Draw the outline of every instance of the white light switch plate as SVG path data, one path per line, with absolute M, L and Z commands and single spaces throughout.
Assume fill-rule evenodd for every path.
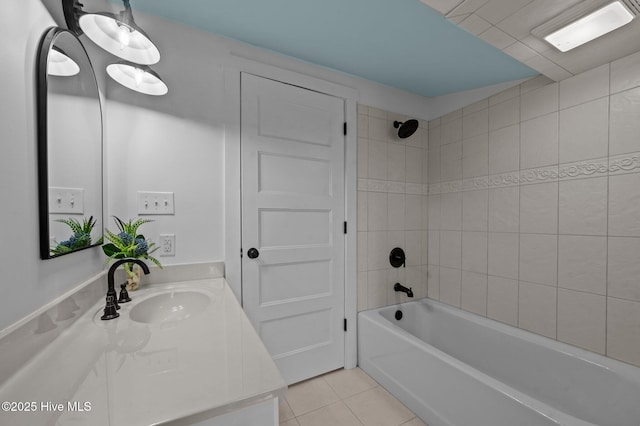
M 175 213 L 174 208 L 174 192 L 156 192 L 138 191 L 138 215 L 172 215 Z
M 49 214 L 84 214 L 84 190 L 80 188 L 49 187 Z

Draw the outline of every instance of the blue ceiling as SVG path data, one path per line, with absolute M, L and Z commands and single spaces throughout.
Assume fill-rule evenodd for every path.
M 137 0 L 132 0 L 132 9 L 156 15 L 197 28 L 343 72 L 426 96 L 437 96 L 533 76 L 537 73 L 494 47 L 456 26 L 418 0 Z

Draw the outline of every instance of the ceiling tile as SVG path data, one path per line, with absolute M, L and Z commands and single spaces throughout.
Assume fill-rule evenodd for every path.
M 474 14 L 471 14 L 463 21 L 458 25 L 473 34 L 477 35 L 482 33 L 491 27 L 490 23 Z
M 514 37 L 520 39 L 529 35 L 532 29 L 542 24 L 552 18 L 558 15 L 573 5 L 580 2 L 582 0 L 535 0 L 522 8 L 497 24 L 496 26 Z
M 495 25 L 501 21 L 514 13 L 529 3 L 530 3 L 534 0 L 490 0 L 490 1 L 477 10 L 476 13 L 488 21 Z
M 532 49 L 520 42 L 516 42 L 511 45 L 502 50 L 503 51 L 518 60 L 524 62 L 534 57 L 537 53 Z
M 540 55 L 538 55 L 533 58 L 525 62 L 525 64 L 547 76 L 555 81 L 559 81 L 572 76 L 572 73 L 566 70 L 545 57 Z
M 444 15 L 445 15 L 461 3 L 462 3 L 462 0 L 419 0 L 423 3 Z
M 466 0 L 454 9 L 447 14 L 447 16 L 456 16 L 456 15 L 472 13 L 479 9 L 482 6 L 490 0 Z
M 501 30 L 495 27 L 492 27 L 480 34 L 480 38 L 486 41 L 501 50 L 515 43 L 517 39 L 515 39 Z

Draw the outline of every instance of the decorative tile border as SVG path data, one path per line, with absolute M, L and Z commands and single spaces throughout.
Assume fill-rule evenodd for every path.
M 601 158 L 578 162 L 566 163 L 555 166 L 544 167 L 451 181 L 429 184 L 410 183 L 369 179 L 358 179 L 357 189 L 360 191 L 431 195 L 494 188 L 545 183 L 631 173 L 640 173 L 640 151 L 606 158 Z
M 520 171 L 519 181 L 520 185 L 533 184 L 545 183 L 554 182 L 558 180 L 558 166 L 550 166 L 552 167 L 539 168 L 524 170 Z
M 603 158 L 571 163 L 564 163 L 557 166 L 530 169 L 480 177 L 432 184 L 427 185 L 429 195 L 482 189 L 536 184 L 605 176 L 629 173 L 640 173 L 640 152 L 636 152 L 607 158 Z
M 634 153 L 626 154 L 610 157 L 609 160 L 609 173 L 612 175 L 622 174 L 635 172 L 636 170 L 640 168 L 640 153 Z

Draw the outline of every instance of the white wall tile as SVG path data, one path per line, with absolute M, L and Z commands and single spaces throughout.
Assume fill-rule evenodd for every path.
M 640 133 L 640 120 L 637 119 L 640 115 L 640 87 L 632 89 L 610 96 L 610 142 L 609 155 L 614 155 L 631 152 L 640 151 L 640 138 L 637 137 Z
M 447 267 L 461 269 L 462 244 L 461 231 L 440 231 L 440 265 Z
M 374 179 L 387 180 L 387 143 L 383 141 L 373 140 L 369 140 L 368 172 L 368 177 Z
M 460 141 L 441 146 L 441 168 L 440 173 L 442 181 L 449 181 L 462 179 L 462 142 Z
M 489 100 L 489 106 L 493 106 L 504 102 L 511 99 L 516 98 L 520 96 L 520 85 L 516 85 L 499 93 L 490 97 Z M 517 105 L 519 106 L 519 99 Z M 519 107 L 518 109 L 518 115 L 519 113 Z
M 428 170 L 429 164 L 429 150 L 423 148 L 422 153 L 422 180 L 421 182 L 426 185 L 429 181 L 428 176 L 429 168 Z
M 443 125 L 454 121 L 462 118 L 462 109 L 460 108 L 445 115 L 440 118 L 441 122 L 441 125 Z
M 519 196 L 520 188 L 516 186 L 515 187 L 493 188 L 489 190 L 489 217 L 488 226 L 489 231 L 500 232 L 519 232 Z
M 369 140 L 362 138 L 358 138 L 357 159 L 357 174 L 358 178 L 368 178 L 368 169 L 369 147 Z
M 406 171 L 405 178 L 406 182 L 418 183 L 422 183 L 422 163 L 423 165 L 422 149 L 415 148 L 411 147 L 406 147 L 406 156 L 405 163 Z
M 388 210 L 387 193 L 371 192 L 368 195 L 368 231 L 382 231 L 387 230 L 388 222 Z
M 625 90 L 640 86 L 640 52 L 638 52 L 618 60 L 611 63 L 610 73 L 610 89 L 611 93 L 616 93 Z
M 406 255 L 406 266 L 418 266 L 422 264 L 422 232 L 410 231 L 405 231 L 405 235 L 404 239 L 405 241 L 404 248 Z
M 591 235 L 607 235 L 607 217 L 608 177 L 592 178 L 559 182 L 559 233 L 564 234 Z
M 520 97 L 518 96 L 489 107 L 489 130 L 494 130 L 520 123 Z
M 368 270 L 368 232 L 358 232 L 357 237 L 357 266 L 358 272 L 364 271 Z
M 439 124 L 436 126 L 430 126 L 428 130 L 428 149 L 431 150 L 435 148 L 439 148 L 441 144 L 441 127 Z
M 405 182 L 406 176 L 406 150 L 405 146 L 395 143 L 387 143 L 387 180 Z
M 563 342 L 577 346 L 601 354 L 605 354 L 606 330 L 606 297 L 602 295 L 597 295 L 559 288 L 558 292 L 557 323 L 557 339 Z
M 428 177 L 428 183 L 437 183 L 441 182 L 441 162 L 440 147 L 438 146 L 429 150 L 428 157 L 428 169 L 427 173 Z
M 463 178 L 477 177 L 487 175 L 488 173 L 488 133 L 485 133 L 463 140 L 463 153 L 462 162 Z
M 487 231 L 488 227 L 488 190 L 476 190 L 472 191 L 466 191 L 462 193 L 462 229 L 465 231 Z
M 462 232 L 462 269 L 466 271 L 481 273 L 486 274 L 488 261 L 487 254 L 488 237 L 486 232 Z
M 563 109 L 609 95 L 609 63 L 595 68 L 564 80 L 559 83 L 560 89 L 560 108 Z
M 372 117 L 370 116 L 368 121 L 368 138 L 380 141 L 387 141 L 389 133 L 387 127 L 387 120 L 382 118 Z
M 488 279 L 487 304 L 487 316 L 491 318 L 517 327 L 518 319 L 518 281 L 499 277 L 489 276 Z
M 608 241 L 608 296 L 639 301 L 640 301 L 640 238 L 632 238 L 610 237 Z
M 428 265 L 440 265 L 440 231 L 428 231 Z
M 521 96 L 521 117 L 522 121 L 528 120 L 558 111 L 558 84 L 554 83 L 526 93 Z
M 571 162 L 608 156 L 608 141 L 609 97 L 605 97 L 560 111 L 559 122 L 559 163 Z
M 557 288 L 544 285 L 520 281 L 519 286 L 518 326 L 526 330 L 551 338 L 556 338 L 556 320 Z
M 607 283 L 607 237 L 602 237 L 559 235 L 558 270 L 558 287 L 605 295 Z
M 358 231 L 368 231 L 368 193 L 365 191 L 357 191 L 357 227 Z
M 358 127 L 357 134 L 358 138 L 368 138 L 369 117 L 367 115 L 358 113 Z
M 423 195 L 417 195 L 407 194 L 405 197 L 405 219 L 404 224 L 406 230 L 422 230 L 422 213 Z
M 463 108 L 463 118 L 468 115 L 476 113 L 483 110 L 487 109 L 489 104 L 487 97 L 485 99 L 475 102 Z M 488 126 L 488 115 L 486 115 L 485 117 Z M 464 127 L 464 122 L 463 125 Z M 488 114 L 488 110 L 487 113 Z
M 439 293 L 440 285 L 440 278 L 439 280 L 440 275 L 439 266 L 429 265 L 427 273 L 428 277 L 428 288 L 427 293 L 429 298 L 436 300 L 440 300 L 440 291 Z
M 387 223 L 384 229 L 392 231 L 405 231 L 405 194 L 394 194 L 390 193 L 387 194 L 388 200 L 387 202 L 388 206 Z M 376 194 L 375 192 L 370 194 Z
M 520 189 L 520 232 L 527 233 L 557 233 L 558 227 L 558 182 L 522 186 Z
M 441 208 L 440 229 L 445 230 L 462 230 L 462 193 L 458 192 L 456 193 L 451 193 L 441 194 L 440 204 Z
M 521 169 L 526 169 L 551 165 L 558 163 L 558 112 L 538 117 L 521 123 L 520 165 Z
M 487 30 L 479 35 L 481 39 L 489 43 L 495 47 L 502 50 L 516 42 L 516 39 L 512 37 L 508 34 L 501 30 L 496 27 L 492 27 Z
M 429 235 L 430 231 L 421 231 L 422 239 L 422 252 L 421 265 L 424 266 L 429 264 Z M 425 277 L 425 281 L 426 283 L 426 279 Z
M 484 108 L 476 112 L 468 114 L 463 116 L 462 138 L 466 139 L 483 134 L 488 132 L 488 109 Z
M 367 241 L 367 271 L 385 269 L 389 265 L 388 260 L 389 251 L 387 250 L 388 236 L 388 231 L 376 231 L 374 232 L 368 232 Z
M 441 124 L 441 145 L 446 145 L 454 142 L 458 142 L 462 140 L 462 118 L 458 118 L 453 120 L 446 123 Z
M 609 297 L 607 301 L 607 356 L 640 366 L 640 302 L 617 299 Z
M 378 108 L 373 107 L 369 107 L 369 110 L 368 114 L 369 116 L 378 118 L 386 120 L 388 119 L 388 112 L 385 111 Z
M 466 271 L 462 271 L 461 278 L 461 308 L 468 311 L 484 316 L 486 316 L 487 308 L 487 275 Z
M 367 278 L 367 303 L 368 309 L 372 309 L 388 305 L 387 304 L 388 289 L 387 270 L 377 270 L 373 271 L 369 271 Z
M 358 282 L 357 283 L 357 306 L 358 312 L 368 309 L 368 294 L 367 296 L 368 288 L 368 272 L 366 271 L 358 273 L 357 278 Z
M 511 126 L 506 127 L 493 131 L 489 135 L 489 174 L 494 174 L 518 170 L 520 158 L 520 125 L 516 124 Z
M 440 301 L 455 307 L 460 307 L 461 295 L 461 269 L 453 269 L 444 267 L 440 267 Z
M 437 230 L 441 229 L 441 194 L 437 194 L 428 196 L 428 207 L 427 205 L 428 213 L 428 230 Z
M 609 235 L 622 236 L 640 236 L 640 174 L 636 173 L 619 175 L 609 177 L 609 208 L 608 212 L 609 216 Z
M 519 271 L 519 234 L 515 233 L 496 233 L 490 232 L 488 235 L 488 274 L 494 276 L 514 279 L 518 279 Z
M 535 283 L 555 286 L 557 283 L 557 272 L 558 252 L 557 247 L 558 235 L 532 234 L 520 234 L 520 265 L 519 274 L 520 280 Z

